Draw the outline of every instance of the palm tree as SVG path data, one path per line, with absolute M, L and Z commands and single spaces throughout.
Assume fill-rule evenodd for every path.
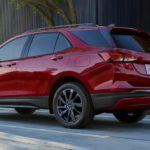
M 73 24 L 77 23 L 77 18 L 76 11 L 74 5 L 73 0 L 19 0 L 21 1 L 15 0 L 10 0 L 11 2 L 16 4 L 16 6 L 20 8 L 23 7 L 27 6 L 31 8 L 33 10 L 37 12 L 40 16 L 44 18 L 48 25 L 50 26 L 54 25 L 53 13 L 57 14 L 58 15 L 63 19 L 66 24 Z M 66 12 L 62 7 L 62 5 L 63 1 L 68 8 L 68 12 L 66 14 Z

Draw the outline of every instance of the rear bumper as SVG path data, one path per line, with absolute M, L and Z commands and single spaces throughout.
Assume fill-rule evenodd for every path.
M 150 91 L 132 91 L 134 92 L 122 93 L 118 93 L 100 94 L 91 94 L 91 96 L 95 112 L 108 111 L 120 110 L 125 109 L 150 109 Z

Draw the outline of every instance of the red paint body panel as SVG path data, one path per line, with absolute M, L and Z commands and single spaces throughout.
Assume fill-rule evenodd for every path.
M 20 59 L 12 61 L 2 62 L 0 63 L 3 67 L 0 68 L 0 97 L 7 97 L 42 96 L 49 96 L 53 87 L 58 80 L 64 77 L 72 77 L 78 80 L 86 87 L 89 94 L 119 93 L 120 92 L 130 92 L 136 90 L 150 90 L 150 75 L 146 74 L 145 64 L 144 61 L 148 64 L 150 64 L 150 54 L 141 53 L 130 51 L 124 50 L 120 50 L 127 54 L 131 54 L 137 57 L 140 57 L 140 60 L 144 63 L 123 63 L 117 62 L 109 63 L 111 62 L 106 62 L 99 56 L 98 52 L 109 49 L 108 47 L 102 47 L 104 48 L 90 46 L 81 41 L 75 36 L 69 32 L 69 29 L 59 29 L 55 30 L 50 30 L 28 33 L 22 34 L 21 36 L 44 32 L 60 32 L 64 34 L 72 44 L 73 48 L 59 53 Z M 131 99 L 121 100 L 111 109 L 137 108 L 150 107 L 150 98 L 129 98 Z M 56 61 L 51 58 L 60 56 L 62 58 Z M 14 62 L 17 64 L 11 67 L 7 66 L 8 64 Z M 111 28 L 100 27 L 109 30 Z M 20 37 L 19 35 L 13 39 Z
M 140 98 L 128 98 L 120 99 L 117 104 L 114 105 L 112 109 L 112 110 L 116 110 L 121 109 L 119 110 L 126 109 L 133 109 L 137 108 L 135 109 L 140 108 L 149 108 L 150 106 L 150 97 L 144 97 Z
M 16 66 L 11 66 L 10 68 L 9 64 L 10 66 L 10 62 L 5 62 L 1 62 L 0 65 L 0 95 L 1 97 L 5 96 L 9 97 L 7 96 L 16 96 L 16 89 L 14 87 L 15 83 L 16 84 L 15 80 L 16 76 L 15 78 L 16 72 Z M 11 62 L 11 63 L 15 63 L 13 62 Z

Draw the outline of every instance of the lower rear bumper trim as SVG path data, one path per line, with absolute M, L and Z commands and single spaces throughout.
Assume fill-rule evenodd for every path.
M 143 103 L 143 107 L 147 108 L 146 107 L 146 106 L 150 108 L 150 92 L 146 91 L 133 91 L 135 92 L 121 93 L 116 93 L 100 94 L 91 94 L 91 98 L 92 98 L 93 105 L 95 112 L 106 110 L 112 110 L 113 108 L 118 109 L 114 106 L 116 105 L 120 102 L 118 101 L 126 101 L 127 103 L 127 99 L 129 104 L 131 101 L 133 105 L 133 100 L 134 98 L 135 108 L 136 108 L 136 99 L 140 99 L 141 100 L 137 100 L 138 103 L 140 104 L 141 101 L 141 108 L 142 106 L 142 101 Z M 147 100 L 142 100 L 145 99 Z M 140 108 L 140 105 L 139 106 Z M 119 106 L 118 108 L 119 109 Z M 122 108 L 123 110 L 123 107 Z

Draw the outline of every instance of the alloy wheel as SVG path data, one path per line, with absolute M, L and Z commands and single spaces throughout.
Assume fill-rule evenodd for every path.
M 73 123 L 77 122 L 80 118 L 82 113 L 82 100 L 79 93 L 73 89 L 69 88 L 70 89 L 64 89 L 60 94 L 58 98 L 57 105 L 57 111 L 60 117 L 66 122 Z

